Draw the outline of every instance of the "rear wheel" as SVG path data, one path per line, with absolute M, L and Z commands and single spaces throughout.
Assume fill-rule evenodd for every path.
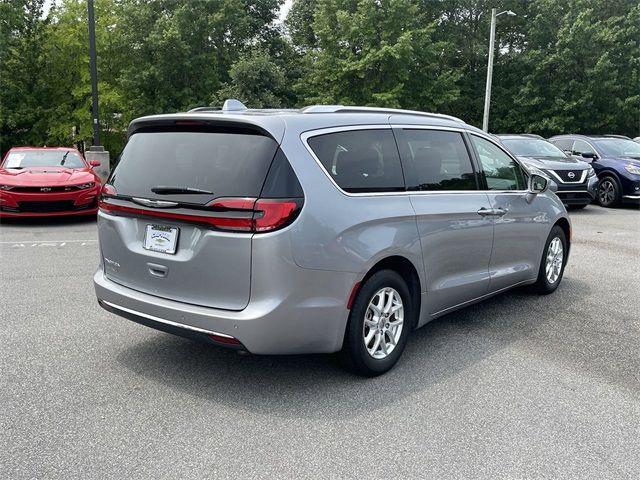
M 373 377 L 386 372 L 392 368 L 401 356 L 414 323 L 415 313 L 407 284 L 399 274 L 392 270 L 381 270 L 370 277 L 361 287 L 353 303 L 348 323 L 343 350 L 343 357 L 348 368 L 358 375 Z
M 605 176 L 599 181 L 597 190 L 599 203 L 604 207 L 613 207 L 619 204 L 621 196 L 621 189 L 617 180 L 611 176 Z
M 552 229 L 546 242 L 542 257 L 537 280 L 533 286 L 534 290 L 541 294 L 549 294 L 555 291 L 561 282 L 565 267 L 568 253 L 566 236 L 562 228 L 556 225 Z

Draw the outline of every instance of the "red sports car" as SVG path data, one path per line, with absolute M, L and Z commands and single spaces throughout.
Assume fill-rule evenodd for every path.
M 0 217 L 13 217 L 67 215 L 89 215 L 97 213 L 97 202 L 101 186 L 100 179 L 93 170 L 93 166 L 99 166 L 100 162 L 96 160 L 88 163 L 77 149 L 61 147 L 60 148 L 16 147 L 8 151 L 0 167 Z

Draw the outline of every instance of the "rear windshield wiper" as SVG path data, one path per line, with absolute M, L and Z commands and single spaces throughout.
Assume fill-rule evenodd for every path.
M 151 192 L 161 195 L 167 195 L 190 194 L 202 194 L 213 195 L 214 192 L 206 190 L 196 188 L 175 186 L 157 186 L 151 188 Z

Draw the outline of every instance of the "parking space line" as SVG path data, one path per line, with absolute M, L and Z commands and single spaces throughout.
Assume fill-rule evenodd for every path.
M 98 239 L 82 240 L 48 240 L 30 239 L 32 240 L 4 241 L 0 241 L 0 244 L 29 244 L 34 243 L 38 244 L 43 243 L 54 243 L 58 244 L 63 243 L 81 243 L 98 242 Z

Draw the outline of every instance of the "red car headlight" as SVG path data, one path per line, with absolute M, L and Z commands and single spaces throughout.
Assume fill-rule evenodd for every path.
M 95 186 L 95 182 L 94 182 L 83 183 L 85 184 L 76 185 L 75 187 L 81 190 L 87 189 L 91 188 Z
M 7 185 L 0 185 L 0 190 L 9 191 L 13 189 L 14 187 L 15 186 Z

